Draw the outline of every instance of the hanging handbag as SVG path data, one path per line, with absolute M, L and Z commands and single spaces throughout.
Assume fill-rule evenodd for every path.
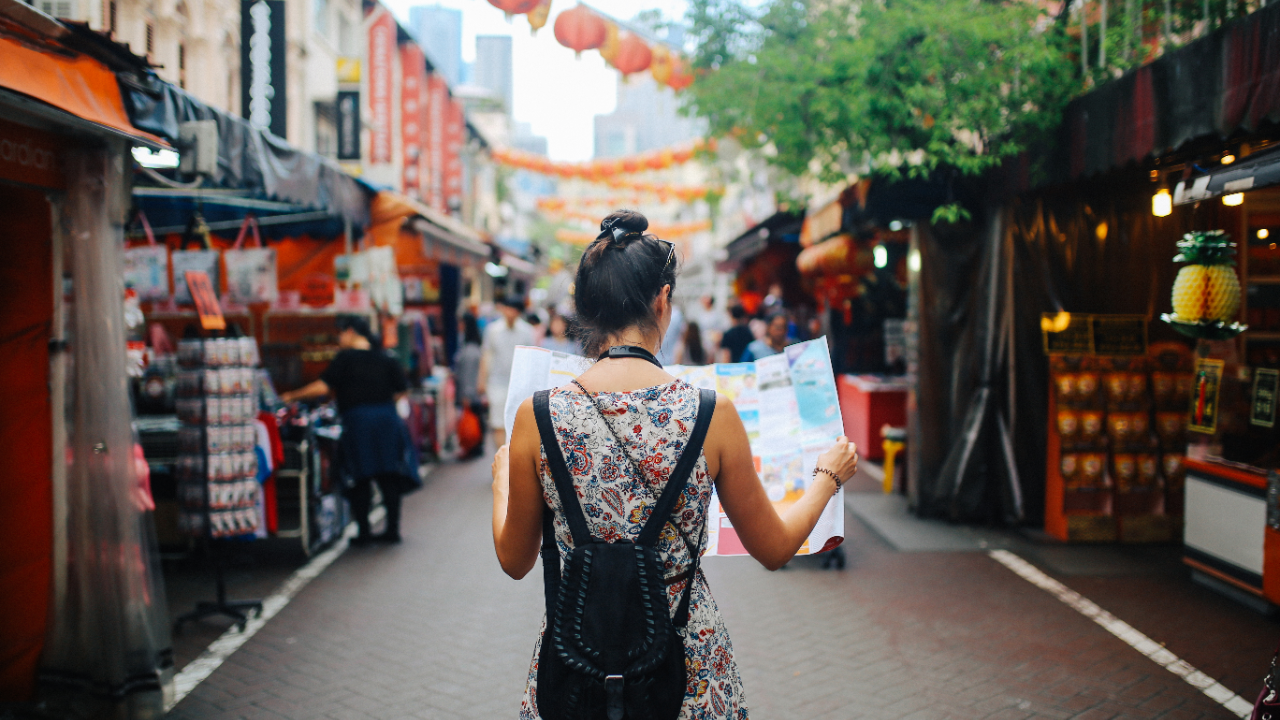
M 126 248 L 124 252 L 124 276 L 126 287 L 134 289 L 140 301 L 158 301 L 167 299 L 169 295 L 168 264 L 168 250 L 166 246 L 157 244 L 152 228 L 144 212 L 139 210 L 135 216 L 143 231 L 147 241 L 146 245 Z
M 1277 660 L 1280 655 L 1280 649 L 1272 658 L 1270 670 L 1264 678 L 1263 687 L 1254 705 L 1250 720 L 1280 720 L 1280 692 L 1277 692 L 1278 682 L 1280 682 L 1280 673 L 1277 669 Z
M 245 216 L 234 245 L 223 253 L 227 274 L 227 293 L 231 301 L 242 304 L 272 302 L 278 298 L 278 283 L 276 249 L 265 247 L 260 234 L 260 226 L 255 216 L 250 214 Z M 257 247 L 246 249 L 242 247 L 250 227 Z
M 191 271 L 206 272 L 215 293 L 220 289 L 220 252 L 209 245 L 209 229 L 203 218 L 197 213 L 191 219 L 179 250 L 174 251 L 171 255 L 174 294 L 174 301 L 179 304 L 193 304 L 193 299 L 186 279 L 186 272 Z M 186 250 L 187 244 L 193 240 L 202 244 L 204 249 L 190 251 Z

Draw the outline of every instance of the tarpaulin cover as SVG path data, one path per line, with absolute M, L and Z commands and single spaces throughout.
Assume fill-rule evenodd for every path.
M 361 226 L 368 221 L 368 207 L 371 190 L 343 172 L 336 163 L 319 155 L 298 149 L 266 130 L 253 127 L 246 120 L 208 106 L 182 90 L 153 76 L 143 77 L 121 75 L 120 89 L 128 115 L 134 126 L 176 142 L 180 123 L 198 120 L 216 120 L 219 140 L 217 169 L 210 180 L 219 187 L 249 190 L 263 197 L 331 212 Z
M 1068 105 L 1058 141 L 1053 145 L 1051 169 L 1046 179 L 1052 183 L 1099 173 L 1153 156 L 1160 156 L 1202 138 L 1224 139 L 1238 132 L 1253 132 L 1265 123 L 1280 123 L 1280 3 L 1263 8 L 1088 93 Z
M 124 134 L 156 141 L 154 136 L 135 127 L 125 109 L 115 75 L 107 66 L 97 60 L 59 46 L 56 52 L 37 50 L 35 42 L 25 43 L 13 37 L 0 37 L 0 87 L 30 96 L 78 117 L 98 124 Z
M 0 193 L 0 217 L 6 218 L 7 236 L 4 262 L 0 264 L 0 330 L 0 397 L 5 398 L 7 411 L 0 415 L 0 485 L 0 592 L 0 607 L 6 609 L 4 621 L 0 623 L 0 703 L 28 701 L 34 689 L 37 663 L 43 644 L 48 614 L 48 588 L 51 582 L 53 524 L 52 469 L 53 444 L 49 381 L 49 343 L 53 311 L 51 209 L 41 191 L 7 186 Z
M 1179 266 L 1172 262 L 1178 238 L 1191 229 L 1232 228 L 1239 225 L 1233 210 L 1218 203 L 1179 207 L 1169 217 L 1157 218 L 1150 214 L 1149 182 L 1140 170 L 1112 173 L 1103 181 L 1031 196 L 959 226 L 919 226 L 916 233 L 923 266 L 915 281 L 913 314 L 918 323 L 918 381 L 912 402 L 913 428 L 909 468 L 914 505 L 920 513 L 962 520 L 1040 523 L 1043 517 L 1049 362 L 1043 351 L 1040 318 L 1044 312 L 1135 314 L 1147 316 L 1151 342 L 1181 339 L 1156 318 L 1170 309 L 1169 292 Z

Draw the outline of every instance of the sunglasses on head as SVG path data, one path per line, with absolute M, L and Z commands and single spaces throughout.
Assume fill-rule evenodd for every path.
M 674 259 L 675 247 L 673 242 L 659 239 L 659 242 L 663 243 L 668 246 L 669 249 L 666 260 L 663 267 L 662 272 L 664 272 Z

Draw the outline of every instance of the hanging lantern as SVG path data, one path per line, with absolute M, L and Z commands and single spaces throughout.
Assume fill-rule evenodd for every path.
M 499 9 L 504 11 L 507 15 L 524 14 L 530 12 L 537 6 L 540 0 L 489 0 L 490 4 Z
M 688 62 L 682 58 L 676 57 L 673 60 L 671 73 L 666 83 L 669 87 L 678 92 L 683 90 L 693 83 L 694 77 L 692 70 Z
M 1176 330 L 1190 337 L 1221 340 L 1234 337 L 1248 327 L 1233 321 L 1241 305 L 1241 286 L 1234 269 L 1235 244 L 1230 242 L 1227 234 L 1219 229 L 1214 231 L 1188 233 L 1177 244 L 1181 251 L 1173 261 L 1189 263 L 1179 271 L 1174 283 L 1172 295 L 1173 314 L 1163 314 L 1161 318 Z
M 533 10 L 529 12 L 527 16 L 531 29 L 531 33 L 536 35 L 537 31 L 544 27 L 547 21 L 551 7 L 551 0 L 542 0 Z
M 649 67 L 652 60 L 652 51 L 646 43 L 634 34 L 629 33 L 620 38 L 617 54 L 611 64 L 626 77 L 631 74 L 643 71 Z
M 671 53 L 665 46 L 658 45 L 653 48 L 651 62 L 649 70 L 653 78 L 660 84 L 667 84 L 671 76 L 673 67 L 673 57 Z
M 605 20 L 606 36 L 604 41 L 599 48 L 600 55 L 608 64 L 612 65 L 616 58 L 620 42 L 618 26 L 611 21 Z
M 583 5 L 579 5 L 560 14 L 554 24 L 554 34 L 560 44 L 573 50 L 579 55 L 585 50 L 598 48 L 606 41 L 607 31 L 604 20 Z

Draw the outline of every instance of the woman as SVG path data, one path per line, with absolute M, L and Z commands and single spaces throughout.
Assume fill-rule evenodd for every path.
M 558 313 L 552 313 L 548 325 L 548 333 L 540 342 L 541 347 L 554 351 L 577 355 L 581 354 L 582 350 L 581 345 L 568 337 L 569 324 L 566 318 Z
M 479 388 L 479 370 L 482 353 L 481 347 L 482 341 L 477 318 L 470 312 L 465 312 L 460 320 L 459 327 L 462 343 L 454 357 L 454 372 L 458 406 L 461 410 L 459 424 L 459 440 L 463 450 L 463 459 L 475 458 L 484 453 L 483 429 L 480 430 L 478 439 L 468 437 L 464 441 L 466 423 L 476 423 L 479 430 L 479 421 L 483 418 L 483 410 Z
M 644 233 L 649 222 L 639 213 L 618 210 L 602 222 L 602 231 L 583 256 L 576 277 L 575 302 L 588 356 L 601 358 L 573 383 L 552 391 L 549 402 L 555 431 L 574 459 L 571 472 L 592 536 L 612 542 L 634 540 L 639 533 L 642 508 L 660 494 L 692 430 L 699 403 L 699 390 L 665 372 L 653 359 L 670 321 L 676 272 L 674 246 Z M 747 551 L 765 566 L 775 570 L 791 559 L 808 537 L 830 497 L 857 470 L 856 448 L 843 437 L 821 456 L 809 491 L 779 517 L 756 474 L 746 432 L 733 403 L 721 396 L 715 407 L 702 451 L 682 497 L 683 507 L 674 524 L 679 533 L 664 533 L 658 542 L 659 557 L 667 568 L 668 611 L 675 612 L 688 582 L 694 582 L 687 628 L 680 629 L 688 667 L 699 675 L 689 676 L 680 718 L 746 718 L 747 711 L 729 637 L 703 575 L 687 576 L 693 560 L 689 547 L 704 552 L 707 509 L 713 487 Z M 519 407 L 510 445 L 500 448 L 494 462 L 494 541 L 501 568 L 515 579 L 528 574 L 538 556 L 543 508 L 553 508 L 556 543 L 563 561 L 573 545 L 550 471 L 546 469 L 531 399 Z M 521 720 L 540 717 L 537 702 L 537 648 L 521 710 Z M 624 429 L 621 447 L 612 428 Z
M 687 325 L 680 350 L 677 354 L 679 358 L 679 364 L 701 366 L 707 364 L 707 357 L 702 340 L 702 334 L 700 324 L 696 321 L 690 321 Z
M 355 482 L 348 495 L 358 529 L 355 545 L 377 542 L 400 543 L 401 494 L 407 489 L 418 486 L 416 461 L 407 429 L 396 411 L 396 399 L 408 390 L 404 371 L 395 359 L 378 348 L 380 344 L 364 317 L 344 316 L 338 319 L 340 351 L 317 380 L 299 389 L 282 394 L 281 399 L 287 403 L 333 395 L 336 399 L 343 429 L 339 447 L 344 469 Z M 378 482 L 386 512 L 386 531 L 376 536 L 372 535 L 369 520 L 373 481 Z
M 741 362 L 752 362 L 759 359 L 780 353 L 786 346 L 796 341 L 789 335 L 789 320 L 785 312 L 775 312 L 768 317 L 764 338 L 751 342 L 741 357 Z

